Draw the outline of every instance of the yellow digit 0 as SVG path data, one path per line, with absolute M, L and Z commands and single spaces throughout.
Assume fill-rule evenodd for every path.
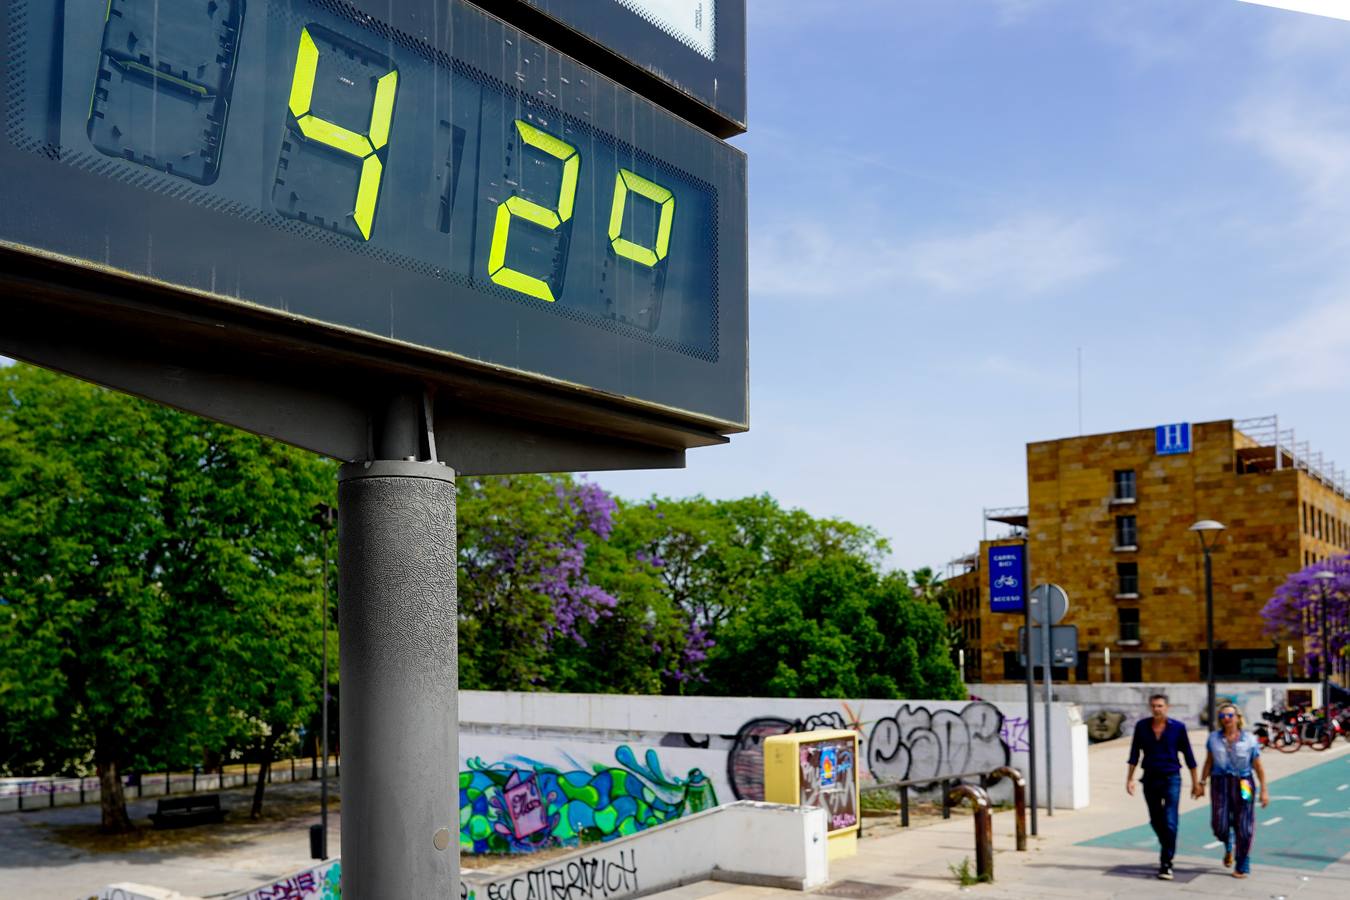
M 519 217 L 545 229 L 555 229 L 571 219 L 575 200 L 580 158 L 573 146 L 521 120 L 515 120 L 515 125 L 522 142 L 559 160 L 564 164 L 556 209 L 551 209 L 520 196 L 511 196 L 498 205 L 489 253 L 488 268 L 490 279 L 498 285 L 550 302 L 556 301 L 549 282 L 505 266 L 506 250 L 512 217 Z
M 308 29 L 303 27 L 289 101 L 289 108 L 305 138 L 360 159 L 362 163 L 354 207 L 352 215 L 363 237 L 369 241 L 379 195 L 384 165 L 377 154 L 388 142 L 392 115 L 398 82 L 398 70 L 391 70 L 377 80 L 368 129 L 363 135 L 310 113 L 320 52 Z
M 608 233 L 612 248 L 618 256 L 652 267 L 667 256 L 669 246 L 675 206 L 673 193 L 667 188 L 621 167 L 616 177 Z M 650 248 L 621 237 L 622 220 L 630 191 L 655 203 L 660 207 L 660 211 L 654 247 Z

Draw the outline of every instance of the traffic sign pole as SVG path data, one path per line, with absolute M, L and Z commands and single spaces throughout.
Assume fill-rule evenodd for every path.
M 1044 709 L 1046 798 L 1047 816 L 1053 816 L 1052 731 L 1053 676 L 1052 671 L 1053 663 L 1050 638 L 1052 623 L 1048 589 L 1043 600 L 1041 627 L 1043 652 L 1042 657 L 1042 666 L 1045 678 L 1045 705 Z
M 1029 581 L 1029 564 L 1024 553 L 1021 586 L 1023 597 L 1022 607 L 1024 619 L 1023 632 L 1026 636 L 1026 656 L 1024 663 L 1026 698 L 1028 746 L 1030 765 L 1029 777 L 1031 824 L 1031 835 L 1038 836 L 1037 815 L 1037 805 L 1036 744 L 1034 705 L 1034 681 L 1031 663 L 1030 641 L 1032 633 L 1030 615 L 1030 597 L 1027 588 Z
M 345 464 L 339 474 L 341 745 L 343 755 L 342 882 L 344 896 L 360 900 L 381 897 L 459 897 L 458 831 L 456 509 L 454 471 L 438 462 L 403 460 Z

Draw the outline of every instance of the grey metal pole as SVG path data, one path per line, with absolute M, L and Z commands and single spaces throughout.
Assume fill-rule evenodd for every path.
M 1029 564 L 1029 540 L 1024 546 L 1022 584 L 1024 623 L 1023 627 L 1026 640 L 1025 678 L 1029 764 L 1030 807 L 1031 813 L 1031 835 L 1038 836 L 1037 813 L 1036 735 L 1035 730 L 1034 699 L 1034 683 L 1031 651 L 1033 636 L 1030 619 Z
M 329 694 L 328 650 L 328 622 L 330 615 L 330 605 L 328 575 L 328 565 L 329 551 L 328 530 L 332 524 L 332 508 L 324 506 L 322 510 L 323 520 L 322 530 L 323 554 L 323 614 L 322 705 L 321 715 L 322 721 L 321 751 L 322 759 L 321 786 L 321 832 L 320 851 L 322 859 L 328 859 L 328 741 L 329 733 L 328 709 L 330 701 Z
M 1045 749 L 1046 803 L 1048 816 L 1054 816 L 1053 795 L 1052 750 L 1052 722 L 1053 682 L 1051 651 L 1051 633 L 1049 591 L 1046 592 L 1046 600 L 1043 604 L 1041 629 L 1043 654 L 1042 661 L 1045 678 L 1045 697 L 1044 716 L 1045 730 L 1044 741 Z
M 435 462 L 379 461 L 343 465 L 339 475 L 340 729 L 344 764 L 342 829 L 342 893 L 349 900 L 455 898 L 459 896 L 457 777 L 456 497 L 454 471 Z
M 1322 655 L 1322 695 L 1324 711 L 1323 726 L 1329 736 L 1333 735 L 1332 726 L 1330 692 L 1330 680 L 1331 658 L 1327 617 L 1328 597 L 1327 580 L 1323 580 L 1322 585 L 1320 611 L 1321 615 Z
M 1216 730 L 1215 709 L 1214 640 L 1212 573 L 1211 553 L 1208 547 L 1203 547 L 1206 591 L 1207 653 L 1207 724 L 1211 731 Z

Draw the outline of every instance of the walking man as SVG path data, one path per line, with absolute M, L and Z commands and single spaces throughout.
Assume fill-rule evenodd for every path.
M 1140 719 L 1136 725 L 1129 757 L 1126 790 L 1129 795 L 1134 795 L 1134 775 L 1142 753 L 1144 795 L 1149 809 L 1150 823 L 1160 842 L 1160 862 L 1156 878 L 1163 880 L 1173 880 L 1173 859 L 1176 847 L 1181 783 L 1179 754 L 1183 756 L 1190 773 L 1192 798 L 1202 796 L 1196 765 L 1185 724 L 1168 716 L 1168 697 L 1160 693 L 1150 696 L 1151 718 Z

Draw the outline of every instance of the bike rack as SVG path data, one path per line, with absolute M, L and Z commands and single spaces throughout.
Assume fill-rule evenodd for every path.
M 1020 771 L 1009 766 L 1004 766 L 990 772 L 983 780 L 983 785 L 986 790 L 1006 776 L 1014 783 L 1014 796 L 1016 831 L 1016 851 L 1025 852 L 1027 848 L 1027 832 L 1026 781 Z
M 960 784 L 945 794 L 944 809 L 948 804 L 959 805 L 962 799 L 968 799 L 974 811 L 976 869 L 980 879 L 992 882 L 994 878 L 992 838 L 992 819 L 988 794 L 983 788 L 968 784 Z

